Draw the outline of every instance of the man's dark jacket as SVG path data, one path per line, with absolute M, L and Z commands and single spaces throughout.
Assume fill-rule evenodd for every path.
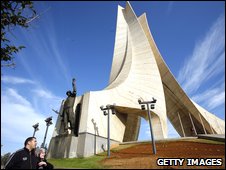
M 24 148 L 17 151 L 11 155 L 5 166 L 5 169 L 36 169 L 38 161 L 37 156 L 36 158 L 35 152 L 34 150 L 30 151 L 26 148 L 24 146 Z

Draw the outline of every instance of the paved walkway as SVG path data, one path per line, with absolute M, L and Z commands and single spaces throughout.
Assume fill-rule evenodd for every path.
M 176 138 L 168 138 L 155 140 L 156 142 L 167 141 L 175 141 L 182 140 L 193 139 L 197 139 L 197 137 L 180 137 Z M 148 143 L 146 142 L 150 143 L 149 142 L 151 143 L 151 140 L 140 140 L 138 141 L 132 141 L 119 143 L 120 145 L 138 143 Z
M 206 139 L 217 141 L 225 142 L 225 134 L 198 134 L 197 136 L 199 137 L 197 138 Z
M 216 141 L 225 142 L 225 135 L 223 134 L 198 134 L 197 137 L 187 137 L 171 138 L 161 139 L 159 140 L 155 140 L 156 142 L 161 141 L 159 142 L 164 141 L 176 141 L 180 140 L 195 139 L 199 138 L 200 139 L 205 139 L 212 140 Z M 145 143 L 150 142 L 151 144 L 151 140 L 144 140 L 140 141 L 133 141 L 118 143 L 121 145 L 130 144 L 141 143 Z

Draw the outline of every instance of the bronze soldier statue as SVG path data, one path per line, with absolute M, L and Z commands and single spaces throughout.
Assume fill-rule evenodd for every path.
M 65 102 L 64 103 L 63 112 L 61 116 L 62 116 L 62 121 L 64 124 L 64 133 L 67 133 L 69 128 L 68 125 L 69 122 L 70 124 L 70 128 L 72 132 L 74 132 L 75 124 L 75 115 L 73 111 L 73 108 L 77 92 L 76 89 L 75 78 L 72 79 L 73 92 L 69 91 L 66 92 L 67 97 L 68 96 Z

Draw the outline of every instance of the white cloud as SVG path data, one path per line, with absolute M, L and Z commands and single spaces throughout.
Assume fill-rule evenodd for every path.
M 59 50 L 61 48 L 59 48 L 57 43 L 56 36 L 55 37 L 54 35 L 49 38 L 50 39 L 50 43 L 53 54 L 55 56 L 55 60 L 56 60 L 59 67 L 64 77 L 67 82 L 70 82 L 71 78 L 69 78 L 73 76 L 70 76 L 70 73 L 66 66 L 65 62 L 66 62 L 63 58 Z M 53 38 L 54 36 L 55 38 L 55 39 Z
M 61 97 L 56 96 L 51 92 L 48 90 L 38 87 L 35 89 L 31 90 L 33 97 L 32 101 L 33 107 L 35 110 L 42 113 L 50 114 L 54 113 L 52 111 L 52 109 L 59 109 L 61 102 L 63 98 Z
M 29 107 L 31 106 L 29 101 L 25 98 L 19 95 L 16 90 L 12 88 L 8 88 L 5 92 L 6 95 L 7 93 L 7 96 L 3 97 L 5 96 L 0 97 L 3 99 L 1 100 L 6 102 L 4 103 L 8 103 L 17 104 L 24 105 Z M 6 97 L 9 96 L 14 96 L 10 98 L 11 97 Z
M 46 91 L 40 88 L 40 87 L 33 91 L 33 93 L 26 93 L 25 95 L 32 95 L 30 96 L 24 96 L 24 94 L 19 94 L 19 89 L 7 88 L 7 87 L 2 90 L 1 101 L 1 144 L 3 144 L 3 149 L 2 147 L 3 152 L 12 152 L 23 147 L 23 143 L 26 138 L 33 135 L 34 130 L 32 125 L 39 123 L 39 128 L 40 130 L 36 132 L 36 137 L 38 141 L 38 146 L 40 146 L 43 141 L 46 128 L 46 124 L 44 120 L 49 116 L 53 116 L 53 124 L 49 128 L 46 140 L 47 145 L 50 142 L 55 124 L 57 115 L 52 112 L 50 106 L 53 106 L 53 108 L 60 106 L 60 97 L 55 96 L 47 90 Z M 34 103 L 32 103 L 32 100 L 28 100 L 26 97 L 28 97 L 39 100 L 38 105 L 39 110 L 34 107 Z M 46 109 L 50 110 L 47 113 L 42 111 Z
M 28 132 L 32 132 L 32 125 L 41 119 L 44 119 L 44 116 L 37 113 L 32 108 L 30 103 L 26 104 L 24 103 L 20 103 L 16 101 L 13 101 L 15 95 L 5 92 L 2 97 L 2 110 L 1 108 L 2 116 L 2 120 L 1 120 L 3 132 L 2 137 L 4 137 L 8 138 L 10 142 L 12 142 L 16 139 L 20 140 L 22 137 L 24 141 L 24 134 L 28 134 L 25 136 L 33 136 L 31 135 L 33 134 Z M 27 100 L 21 96 L 17 93 L 16 92 L 16 96 L 20 96 L 23 100 Z M 3 133 L 6 132 L 7 129 L 8 133 Z
M 40 97 L 48 99 L 53 99 L 60 100 L 60 98 L 52 94 L 50 91 L 42 89 L 43 88 L 38 88 L 31 91 L 35 93 L 33 94 L 36 95 L 38 97 Z
M 43 70 L 44 69 L 48 69 L 54 76 L 61 76 L 64 81 L 69 82 L 70 82 L 72 76 L 69 75 L 71 75 L 69 70 L 67 66 L 67 61 L 66 56 L 62 54 L 62 50 L 58 50 L 60 49 L 58 43 L 58 36 L 56 33 L 54 24 L 53 19 L 51 13 L 49 13 L 49 15 L 44 19 L 46 19 L 48 23 L 48 27 L 43 27 L 42 31 L 38 31 L 38 28 L 31 29 L 28 34 L 27 30 L 21 29 L 20 28 L 20 33 L 26 41 L 27 45 L 25 46 L 28 46 L 30 50 L 32 50 L 39 62 L 41 61 Z M 28 63 L 29 63 L 30 57 L 28 57 L 31 54 L 24 54 L 26 57 L 22 56 L 20 59 L 23 65 L 28 72 L 32 77 L 36 77 L 33 75 L 36 75 L 34 71 Z M 32 46 L 30 46 L 30 41 L 32 38 Z M 51 67 L 49 66 L 52 65 Z
M 27 83 L 32 84 L 36 83 L 33 81 L 25 78 L 10 76 L 4 75 L 1 77 L 1 81 L 5 83 L 18 84 L 26 84 Z
M 9 152 L 13 152 L 17 149 L 23 147 L 23 143 L 26 138 L 33 135 L 33 130 L 32 125 L 33 125 L 38 122 L 40 122 L 40 131 L 43 135 L 45 131 L 45 126 L 44 119 L 45 121 L 45 116 L 41 114 L 36 112 L 32 107 L 31 103 L 28 101 L 22 96 L 14 89 L 6 89 L 8 90 L 4 91 L 1 97 L 2 99 L 1 106 L 2 104 L 1 113 L 1 142 L 3 145 L 5 151 Z M 40 134 L 37 138 L 40 144 L 41 138 Z M 16 142 L 17 144 L 17 148 L 11 148 L 11 146 L 15 145 Z M 24 102 L 19 102 L 18 98 L 22 100 Z
M 221 86 L 217 87 L 214 87 L 209 90 L 207 90 L 201 93 L 195 95 L 191 97 L 192 99 L 193 100 L 198 103 L 204 103 L 202 104 L 210 109 L 214 109 L 219 106 L 223 105 L 225 102 L 225 90 L 224 85 L 225 87 L 225 82 L 222 82 Z
M 222 14 L 212 26 L 203 39 L 197 43 L 194 49 L 192 56 L 186 61 L 185 60 L 185 65 L 183 67 L 179 72 L 178 80 L 181 84 L 183 88 L 188 94 L 192 94 L 192 93 L 197 91 L 201 85 L 211 78 L 218 75 L 219 73 L 223 73 L 225 68 L 225 64 L 221 64 L 225 62 L 225 18 Z
M 216 107 L 221 105 L 225 103 L 225 91 L 224 91 L 222 92 L 221 92 L 213 96 L 209 102 L 208 107 L 211 109 L 217 108 Z

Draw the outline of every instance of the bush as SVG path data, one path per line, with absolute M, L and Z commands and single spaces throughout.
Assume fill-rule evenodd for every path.
M 1 156 L 1 167 L 5 165 L 7 162 L 7 161 L 9 158 L 11 154 L 10 152 L 6 153 L 5 155 Z

